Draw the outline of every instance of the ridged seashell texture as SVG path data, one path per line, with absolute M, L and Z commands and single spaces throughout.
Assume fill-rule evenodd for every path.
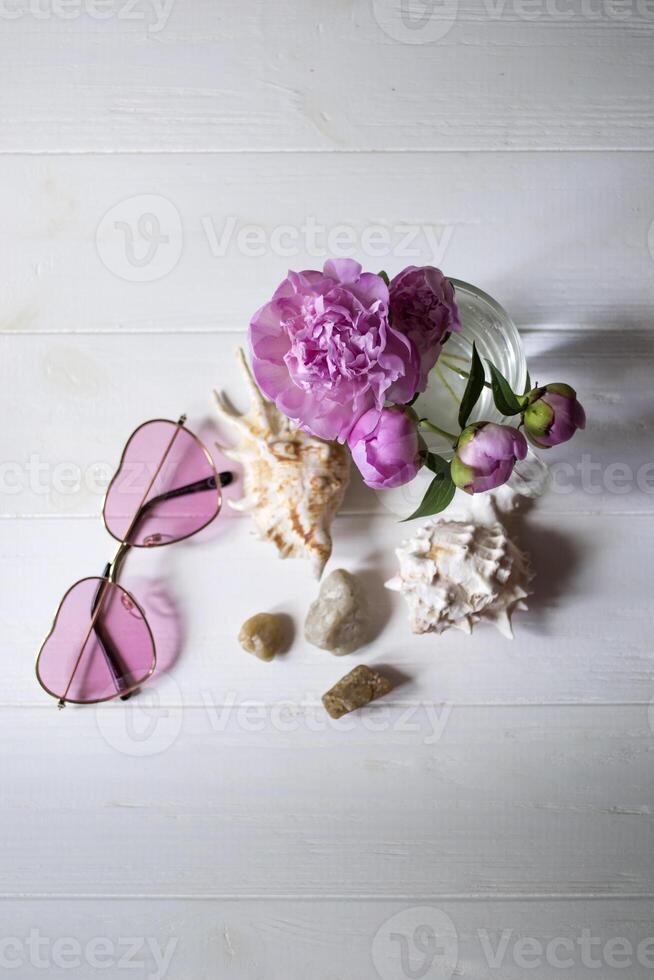
M 416 535 L 396 550 L 400 566 L 398 575 L 386 583 L 386 588 L 403 593 L 409 606 L 410 627 L 414 633 L 442 632 L 452 626 L 470 634 L 475 623 L 482 621 L 492 622 L 505 637 L 512 638 L 511 616 L 516 609 L 527 609 L 524 599 L 529 595 L 528 585 L 532 577 L 527 558 L 508 537 L 505 528 L 498 522 L 487 524 L 462 521 L 432 520 L 419 529 Z
M 331 523 L 342 503 L 349 480 L 349 456 L 344 446 L 322 440 L 300 430 L 269 401 L 262 394 L 252 376 L 243 349 L 238 349 L 237 356 L 246 378 L 250 394 L 250 408 L 246 414 L 236 411 L 222 393 L 215 392 L 219 416 L 237 431 L 236 445 L 224 450 L 226 456 L 242 465 L 244 472 L 244 497 L 229 504 L 236 510 L 250 512 L 261 537 L 273 542 L 282 558 L 306 558 L 312 562 L 315 573 L 319 578 L 332 550 Z

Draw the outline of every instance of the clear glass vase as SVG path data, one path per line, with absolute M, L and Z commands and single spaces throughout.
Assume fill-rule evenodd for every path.
M 462 327 L 461 331 L 450 336 L 430 377 L 427 389 L 417 400 L 414 407 L 419 416 L 428 418 L 442 429 L 454 433 L 459 432 L 458 411 L 467 380 L 454 369 L 469 371 L 473 341 L 483 362 L 492 361 L 505 377 L 515 392 L 522 393 L 526 385 L 527 365 L 519 332 L 506 311 L 490 296 L 475 286 L 452 278 L 455 289 Z M 415 510 L 421 501 L 433 475 L 423 468 L 416 478 L 408 484 L 393 490 L 379 491 L 380 498 L 386 507 L 399 516 L 406 517 Z M 547 469 L 537 456 L 530 450 L 526 460 L 516 466 L 511 482 L 519 492 L 534 496 L 542 493 L 547 481 Z M 490 389 L 485 387 L 468 421 L 510 422 L 495 407 Z M 422 430 L 422 434 L 429 449 L 449 459 L 453 456 L 452 447 L 443 436 Z
M 519 332 L 507 313 L 496 301 L 475 286 L 456 280 L 451 280 L 455 288 L 463 330 L 450 336 L 431 375 L 428 387 L 414 405 L 420 417 L 428 418 L 447 431 L 458 432 L 457 417 L 460 403 L 467 381 L 447 364 L 469 371 L 473 341 L 484 364 L 486 359 L 491 360 L 507 379 L 513 390 L 522 393 L 526 382 L 527 366 Z M 485 388 L 470 417 L 470 421 L 486 420 L 496 422 L 503 421 L 503 417 L 495 407 L 490 389 Z M 444 438 L 436 434 L 422 432 L 430 449 L 448 458 L 452 455 L 451 447 Z

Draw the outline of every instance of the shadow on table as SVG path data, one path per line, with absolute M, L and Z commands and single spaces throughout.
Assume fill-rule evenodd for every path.
M 520 549 L 528 555 L 534 575 L 533 585 L 534 593 L 527 598 L 531 626 L 536 630 L 546 631 L 548 614 L 558 606 L 559 600 L 565 601 L 579 568 L 589 559 L 589 547 L 549 524 L 545 526 L 534 525 L 529 519 L 532 512 L 537 507 L 538 501 L 522 498 L 520 505 L 512 514 L 503 518 L 510 536 Z
M 170 670 L 179 657 L 184 643 L 185 633 L 181 610 L 168 584 L 162 579 L 133 578 L 130 583 L 130 590 L 143 609 L 154 639 L 157 658 L 155 677 Z
M 393 608 L 392 597 L 388 590 L 384 588 L 384 583 L 387 577 L 383 570 L 383 554 L 379 552 L 374 552 L 366 556 L 364 565 L 356 571 L 357 578 L 361 581 L 369 606 L 371 627 L 369 643 L 374 642 L 383 631 L 390 619 Z

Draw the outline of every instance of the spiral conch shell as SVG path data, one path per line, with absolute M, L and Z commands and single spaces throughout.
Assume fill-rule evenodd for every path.
M 226 455 L 244 467 L 244 497 L 229 503 L 236 510 L 250 512 L 261 538 L 274 542 L 281 558 L 305 558 L 311 561 L 318 579 L 332 552 L 331 523 L 342 503 L 349 480 L 349 457 L 343 445 L 324 441 L 300 430 L 269 401 L 262 395 L 251 373 L 243 349 L 238 349 L 237 357 L 246 378 L 250 394 L 250 409 L 245 413 L 237 412 L 221 393 L 215 392 L 219 417 L 237 430 L 238 439 L 234 446 L 224 450 Z
M 503 524 L 456 520 L 431 520 L 418 530 L 416 535 L 396 550 L 400 566 L 398 575 L 386 583 L 386 587 L 404 594 L 409 607 L 409 624 L 414 633 L 443 632 L 451 626 L 470 634 L 476 622 L 485 621 L 493 623 L 503 636 L 512 638 L 511 616 L 515 610 L 527 608 L 523 600 L 529 595 L 528 586 L 532 577 L 527 558 L 508 537 Z

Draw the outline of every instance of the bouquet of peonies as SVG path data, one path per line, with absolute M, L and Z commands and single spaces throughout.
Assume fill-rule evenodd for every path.
M 570 385 L 557 382 L 515 393 L 496 367 L 489 361 L 489 378 L 473 344 L 470 372 L 458 370 L 468 378 L 458 414 L 459 434 L 447 433 L 429 419 L 419 417 L 413 407 L 452 332 L 462 330 L 453 285 L 438 268 L 409 266 L 390 281 L 386 273 L 366 273 L 353 259 L 327 260 L 322 271 L 289 272 L 271 299 L 252 316 L 249 335 L 254 375 L 263 393 L 298 426 L 320 438 L 346 443 L 366 485 L 378 489 L 396 487 L 413 479 L 422 465 L 435 474 L 415 517 L 437 513 L 449 505 L 457 486 L 471 494 L 495 488 L 508 480 L 516 462 L 527 454 L 526 435 L 536 447 L 547 448 L 567 441 L 585 422 L 585 413 Z M 495 404 L 502 415 L 520 417 L 517 426 L 481 421 L 468 425 L 469 417 L 485 386 L 491 387 Z M 454 454 L 450 462 L 426 449 L 420 429 L 438 432 L 452 443 Z

